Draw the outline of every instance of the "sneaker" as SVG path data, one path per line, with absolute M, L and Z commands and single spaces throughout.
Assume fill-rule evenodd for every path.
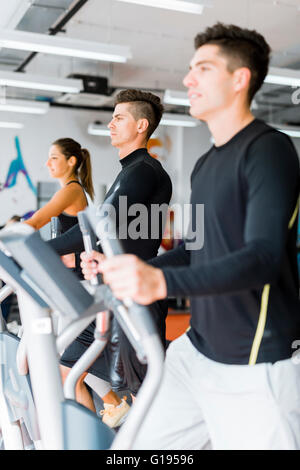
M 119 427 L 125 420 L 130 408 L 126 401 L 127 397 L 124 397 L 119 405 L 115 406 L 116 405 L 104 403 L 104 409 L 100 411 L 100 415 L 103 416 L 102 419 L 103 423 L 104 423 L 111 428 Z
M 20 329 L 20 325 L 15 320 L 5 325 L 7 326 L 7 330 L 11 333 L 17 336 L 18 336 L 19 331 Z

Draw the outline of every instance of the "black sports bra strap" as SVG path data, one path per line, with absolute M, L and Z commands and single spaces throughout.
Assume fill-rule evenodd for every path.
M 69 181 L 66 185 L 68 185 L 75 182 L 76 183 L 78 183 L 82 188 L 82 184 L 77 180 L 73 180 Z

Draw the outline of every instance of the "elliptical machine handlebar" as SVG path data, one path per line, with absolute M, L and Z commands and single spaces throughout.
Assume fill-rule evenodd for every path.
M 81 211 L 77 213 L 78 222 L 82 234 L 85 251 L 88 255 L 89 254 L 94 250 L 92 249 L 96 249 L 96 237 L 91 227 L 87 216 L 85 212 Z M 96 286 L 102 283 L 101 276 L 97 275 L 90 280 L 91 285 Z
M 141 362 L 147 362 L 147 374 L 139 391 L 136 398 L 133 409 L 117 434 L 111 447 L 112 450 L 116 450 L 131 449 L 138 431 L 152 403 L 161 383 L 163 371 L 164 352 L 162 344 L 155 325 L 148 307 L 137 304 L 130 299 L 126 302 L 126 306 L 120 301 L 114 298 L 111 292 L 113 304 L 119 303 L 118 307 L 114 308 L 114 312 L 117 312 L 117 318 L 129 340 L 131 341 L 128 331 L 132 332 L 131 325 L 137 335 L 132 343 Z M 108 258 L 116 255 L 124 253 L 121 244 L 117 238 L 116 226 L 109 217 L 98 216 L 92 208 L 87 208 L 86 211 L 92 227 L 99 239 L 104 253 Z
M 99 239 L 104 253 L 107 258 L 117 255 L 124 254 L 124 251 L 120 241 L 117 237 L 117 230 L 114 221 L 108 216 L 104 217 L 100 210 L 100 216 L 97 216 L 95 212 L 92 208 L 87 208 L 84 212 L 86 213 L 92 227 Z M 133 315 L 138 328 L 144 334 L 156 334 L 157 330 L 148 307 L 133 302 L 132 299 L 126 299 L 124 303 L 131 315 Z
M 57 237 L 61 235 L 62 231 L 62 227 L 58 217 L 51 217 L 50 225 L 51 235 L 51 239 L 57 238 Z
M 146 362 L 145 354 L 140 341 L 141 336 L 133 321 L 128 313 L 127 305 L 119 300 L 115 298 L 109 286 L 103 284 L 101 274 L 91 279 L 91 284 L 95 286 L 99 286 L 95 292 L 95 300 L 103 301 L 107 307 L 107 309 L 113 311 L 115 314 L 119 323 L 127 336 L 130 342 L 134 348 L 139 359 L 142 363 Z M 77 214 L 78 218 L 79 224 L 83 236 L 83 240 L 86 252 L 89 253 L 97 246 L 96 243 L 97 238 L 90 222 L 87 211 L 81 211 Z M 105 254 L 117 251 L 117 253 L 123 253 L 122 247 L 116 244 L 111 248 L 109 244 L 104 247 L 101 240 L 101 245 Z

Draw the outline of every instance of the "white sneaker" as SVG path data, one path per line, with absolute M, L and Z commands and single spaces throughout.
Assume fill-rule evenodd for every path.
M 99 411 L 101 416 L 102 416 L 102 420 L 105 424 L 111 428 L 119 427 L 125 420 L 130 409 L 130 407 L 126 401 L 127 397 L 123 397 L 120 404 L 116 406 L 111 404 L 104 403 L 104 410 Z
M 7 330 L 11 333 L 17 336 L 18 336 L 19 328 L 20 330 L 20 326 L 15 320 L 7 324 Z

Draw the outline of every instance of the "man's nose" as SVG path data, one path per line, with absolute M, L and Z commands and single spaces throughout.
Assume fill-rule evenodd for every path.
M 183 81 L 183 85 L 188 88 L 194 85 L 195 84 L 195 80 L 193 76 L 191 69 L 184 78 Z

